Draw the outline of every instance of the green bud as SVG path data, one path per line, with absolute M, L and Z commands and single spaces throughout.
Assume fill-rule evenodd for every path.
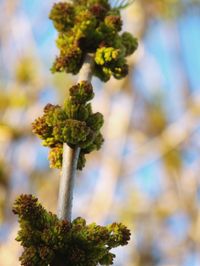
M 61 145 L 50 149 L 49 155 L 48 158 L 50 162 L 50 168 L 62 168 L 62 156 L 63 150 L 62 145 Z
M 114 254 L 110 253 L 108 254 L 107 254 L 101 258 L 99 262 L 101 266 L 102 265 L 112 265 L 113 263 L 113 261 L 116 256 Z
M 81 81 L 81 82 L 71 87 L 69 91 L 70 93 L 71 98 L 70 99 L 72 103 L 79 104 L 84 104 L 92 99 L 93 99 L 94 95 L 93 89 L 91 83 L 90 83 L 86 81 Z
M 63 55 L 61 55 L 58 57 L 56 59 L 51 69 L 51 70 L 53 73 L 58 72 L 64 72 L 68 73 L 77 74 L 79 71 L 82 65 L 83 60 L 82 53 L 80 49 L 80 48 L 73 46 L 75 47 L 71 47 L 67 54 Z
M 29 265 L 27 266 L 37 266 L 35 265 L 41 266 L 45 264 L 43 263 L 42 265 L 42 262 L 36 248 L 32 246 L 25 248 L 20 258 L 18 259 L 21 261 L 21 265 L 25 266 Z
M 114 223 L 109 226 L 108 227 L 111 234 L 111 236 L 109 244 L 110 245 L 113 247 L 115 247 L 119 245 L 119 244 L 122 245 L 122 246 L 127 244 L 130 239 L 130 236 L 131 234 L 129 229 L 121 223 Z
M 128 32 L 124 32 L 121 36 L 122 40 L 122 43 L 126 49 L 126 56 L 131 55 L 136 50 L 138 46 L 138 42 L 136 38 L 132 36 L 133 35 Z
M 120 16 L 112 15 L 108 15 L 110 16 L 106 16 L 105 21 L 105 25 L 111 28 L 116 31 L 120 31 L 122 28 L 122 21 Z
M 128 65 L 126 64 L 123 65 L 118 67 L 113 68 L 112 70 L 113 76 L 117 79 L 121 79 L 127 76 L 128 72 Z
M 100 130 L 100 129 L 103 125 L 104 121 L 103 116 L 101 113 L 97 112 L 98 113 L 95 113 L 89 116 L 89 118 L 87 120 L 87 124 L 92 130 L 96 131 Z
M 66 122 L 66 126 L 64 127 L 62 132 L 64 140 L 64 142 L 68 143 L 72 145 L 79 145 L 79 142 L 83 142 L 86 140 L 87 136 L 90 132 L 90 128 L 88 127 L 84 121 L 73 120 L 68 119 Z
M 95 150 L 99 150 L 101 147 L 104 141 L 103 137 L 101 133 L 98 133 L 93 139 L 93 141 L 87 145 L 88 146 L 83 147 L 82 152 L 84 152 L 86 154 L 91 152 Z
M 44 109 L 44 116 L 46 124 L 50 127 L 55 126 L 58 122 L 59 121 L 64 121 L 67 117 L 66 113 L 62 110 L 62 108 L 58 105 L 47 104 Z
M 47 264 L 49 263 L 54 259 L 55 255 L 54 251 L 50 248 L 46 246 L 41 246 L 39 249 L 39 255 L 42 261 L 45 261 L 43 262 Z
M 16 199 L 12 209 L 13 213 L 18 215 L 22 220 L 25 220 L 32 224 L 33 222 L 34 224 L 32 225 L 36 228 L 41 228 L 43 227 L 45 222 L 44 219 L 40 219 L 44 212 L 44 208 L 39 204 L 38 203 L 38 199 L 31 195 L 26 195 L 22 194 L 21 196 Z
M 34 133 L 43 139 L 48 138 L 50 135 L 51 137 L 52 129 L 52 128 L 47 125 L 45 117 L 40 117 L 36 119 L 35 120 L 32 124 L 32 129 L 33 133 Z
M 74 9 L 71 3 L 61 2 L 59 3 L 55 3 L 53 6 L 49 15 L 49 17 L 53 22 L 56 29 L 60 32 L 68 30 L 69 28 L 73 26 L 74 13 Z
M 90 7 L 90 9 L 91 13 L 97 18 L 101 20 L 103 20 L 107 12 L 106 6 L 105 8 L 103 5 L 97 3 L 93 5 Z
M 98 49 L 97 50 L 95 56 L 95 61 L 97 65 L 105 65 L 113 62 L 118 60 L 120 56 L 120 50 L 118 49 L 116 49 L 112 47 L 102 47 Z
M 102 69 L 102 67 L 96 64 L 95 63 L 94 72 L 93 74 L 101 80 L 105 82 L 106 82 L 110 79 L 112 72 L 111 73 L 110 69 L 104 67 L 104 69 Z

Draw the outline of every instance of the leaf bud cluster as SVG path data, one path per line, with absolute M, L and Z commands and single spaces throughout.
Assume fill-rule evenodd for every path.
M 111 76 L 120 79 L 124 77 L 128 74 L 128 67 L 126 61 L 126 57 L 132 54 L 138 47 L 137 39 L 127 32 L 121 34 L 120 32 L 122 28 L 122 21 L 119 9 L 111 7 L 108 0 L 78 0 L 70 2 L 61 2 L 54 4 L 50 12 L 49 17 L 53 22 L 54 26 L 58 32 L 57 44 L 59 51 L 59 55 L 56 59 L 52 67 L 52 72 L 63 72 L 77 74 L 82 66 L 86 54 L 90 53 L 94 54 L 95 61 L 94 70 L 94 75 L 95 75 L 105 82 L 109 80 Z M 111 58 L 106 56 L 112 49 Z
M 50 212 L 47 212 L 34 196 L 30 195 L 20 195 L 16 200 L 13 206 L 13 212 L 18 216 L 20 228 L 16 240 L 20 242 L 23 247 L 23 252 L 20 258 L 21 265 L 26 266 L 62 266 L 67 265 L 72 266 L 85 266 L 108 265 L 112 265 L 115 255 L 110 250 L 115 247 L 126 245 L 130 238 L 130 232 L 127 227 L 120 223 L 114 223 L 107 226 L 100 226 L 95 223 L 89 224 L 86 223 L 85 219 L 79 217 L 69 223 L 67 220 L 59 220 L 58 217 Z
M 91 104 L 89 102 L 94 96 L 92 85 L 85 81 L 83 81 L 69 88 L 69 98 L 65 100 L 63 107 L 57 105 L 47 104 L 44 109 L 44 114 L 32 123 L 33 132 L 43 140 L 42 144 L 50 148 L 49 158 L 50 160 L 50 166 L 53 168 L 61 168 L 62 164 L 62 159 L 63 143 L 67 143 L 72 148 L 80 147 L 81 150 L 78 162 L 78 169 L 82 169 L 85 164 L 85 155 L 100 148 L 103 142 L 103 138 L 100 132 L 100 130 L 103 124 L 103 118 L 102 114 L 98 112 L 94 113 L 92 111 Z

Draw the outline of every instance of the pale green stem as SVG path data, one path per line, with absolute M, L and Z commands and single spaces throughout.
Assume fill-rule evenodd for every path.
M 75 178 L 76 174 L 77 165 L 80 152 L 80 148 L 78 147 L 74 149 L 71 149 L 65 142 L 63 145 L 63 158 L 62 169 L 61 173 L 59 191 L 58 200 L 57 213 L 59 218 L 62 219 L 66 219 L 71 222 L 72 210 L 73 194 Z M 90 82 L 92 78 L 93 59 L 91 55 L 87 54 L 82 67 L 79 74 L 78 82 L 82 81 L 86 81 Z

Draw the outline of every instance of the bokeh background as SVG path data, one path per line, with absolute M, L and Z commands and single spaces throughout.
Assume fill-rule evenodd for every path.
M 94 78 L 93 83 L 96 95 L 93 105 L 95 110 L 103 112 L 105 116 L 104 134 L 105 142 L 100 152 L 95 152 L 87 157 L 87 164 L 83 171 L 78 173 L 74 197 L 73 217 L 83 216 L 90 222 L 95 221 L 104 225 L 117 220 L 126 224 L 132 230 L 132 237 L 128 246 L 114 250 L 117 255 L 114 265 L 119 266 L 200 266 L 200 97 L 200 0 L 135 0 L 133 4 L 123 11 L 124 28 L 139 38 L 139 48 L 133 56 L 129 57 L 130 70 L 128 78 L 120 81 L 112 80 L 105 84 Z M 18 228 L 16 219 L 11 211 L 13 200 L 21 193 L 34 193 L 48 210 L 56 212 L 59 175 L 59 171 L 48 169 L 48 149 L 41 146 L 40 141 L 31 133 L 31 122 L 42 113 L 43 106 L 48 103 L 61 104 L 67 93 L 67 89 L 76 81 L 77 77 L 65 74 L 51 74 L 49 69 L 57 53 L 55 44 L 56 34 L 48 15 L 54 1 L 24 0 L 0 0 L 0 173 L 0 266 L 19 266 L 18 258 L 21 252 L 19 245 L 14 239 Z

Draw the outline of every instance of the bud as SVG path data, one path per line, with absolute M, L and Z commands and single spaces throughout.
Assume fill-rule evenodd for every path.
M 126 50 L 126 56 L 131 55 L 136 50 L 138 46 L 138 42 L 136 38 L 131 35 L 130 33 L 126 32 L 124 32 L 121 36 L 122 40 L 122 44 L 123 44 Z

